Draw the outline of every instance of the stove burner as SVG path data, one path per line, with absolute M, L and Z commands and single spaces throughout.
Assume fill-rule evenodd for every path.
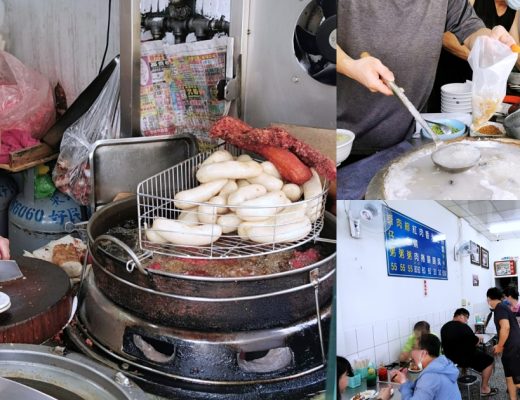
M 100 362 L 123 372 L 146 390 L 168 398 L 191 399 L 255 399 L 259 398 L 272 399 L 300 399 L 307 395 L 325 388 L 326 375 L 318 327 L 318 318 L 314 316 L 290 326 L 266 330 L 226 333 L 214 333 L 191 331 L 168 327 L 157 326 L 135 316 L 111 302 L 98 290 L 91 275 L 87 278 L 82 295 L 83 300 L 75 321 L 68 329 L 69 336 L 80 351 Z M 321 311 L 321 322 L 323 337 L 327 337 L 330 323 L 330 305 Z

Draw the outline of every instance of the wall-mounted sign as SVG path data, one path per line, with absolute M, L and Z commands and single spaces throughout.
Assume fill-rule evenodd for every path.
M 385 244 L 387 260 L 387 270 L 389 276 L 395 276 L 416 278 L 439 279 L 447 280 L 448 278 L 445 235 L 432 228 L 402 214 L 386 206 L 383 206 L 383 218 L 385 218 Z
M 502 276 L 515 275 L 516 273 L 516 264 L 515 260 L 506 260 L 502 261 L 495 261 L 494 263 L 495 275 L 498 276 Z

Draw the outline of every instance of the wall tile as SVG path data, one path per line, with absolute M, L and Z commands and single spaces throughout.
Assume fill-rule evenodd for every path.
M 389 364 L 389 357 L 388 344 L 386 344 L 375 347 L 375 358 L 376 366 L 378 366 L 381 364 Z
M 388 340 L 390 341 L 398 339 L 400 337 L 399 332 L 399 325 L 397 320 L 390 320 L 392 321 L 387 321 L 387 330 Z
M 342 336 L 345 346 L 345 350 L 346 354 L 351 354 L 356 353 L 358 348 L 357 343 L 356 331 L 354 329 L 350 329 L 352 330 L 345 331 Z
M 401 319 L 397 322 L 399 323 L 399 336 L 402 337 L 410 334 L 411 330 L 409 327 L 409 323 L 408 319 Z
M 366 326 L 364 327 L 360 327 L 356 329 L 357 342 L 358 352 L 365 350 L 370 349 L 374 347 L 374 340 L 373 335 L 372 326 Z
M 387 328 L 386 323 L 383 321 L 375 324 L 374 323 L 373 327 L 374 345 L 377 346 L 388 343 L 388 339 Z
M 391 362 L 398 361 L 402 346 L 401 345 L 400 340 L 394 340 L 389 342 L 388 346 L 389 352 L 389 357 Z

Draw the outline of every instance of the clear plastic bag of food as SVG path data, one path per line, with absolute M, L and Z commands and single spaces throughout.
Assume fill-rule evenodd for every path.
M 53 182 L 59 190 L 73 198 L 78 204 L 89 205 L 91 191 L 89 157 L 92 146 L 97 140 L 118 138 L 120 128 L 119 121 L 120 69 L 118 63 L 101 92 L 90 108 L 84 114 L 65 130 L 61 143 L 59 156 L 53 172 Z
M 37 139 L 41 138 L 54 122 L 55 116 L 54 98 L 49 80 L 42 75 L 26 66 L 16 58 L 7 52 L 0 51 L 0 132 L 10 130 L 28 131 L 32 137 Z
M 477 38 L 469 56 L 468 61 L 473 71 L 472 108 L 472 129 L 477 130 L 487 122 L 499 108 L 506 93 L 507 81 L 509 75 L 517 59 L 517 54 L 512 51 L 508 46 L 495 39 L 485 36 L 481 36 Z

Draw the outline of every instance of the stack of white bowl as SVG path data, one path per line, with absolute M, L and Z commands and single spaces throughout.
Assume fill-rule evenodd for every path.
M 472 113 L 472 82 L 466 82 L 464 83 L 452 83 L 441 86 L 441 112 L 446 113 Z

